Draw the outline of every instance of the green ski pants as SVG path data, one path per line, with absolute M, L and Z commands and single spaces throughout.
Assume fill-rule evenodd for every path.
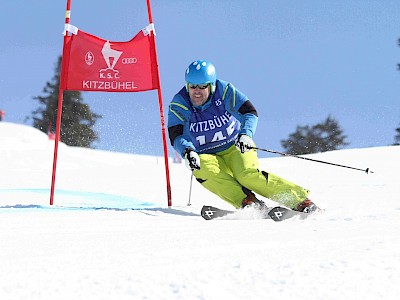
M 243 154 L 234 145 L 227 150 L 214 154 L 199 154 L 201 169 L 194 171 L 194 175 L 198 181 L 207 189 L 235 207 L 236 208 L 241 207 L 242 202 L 250 191 L 277 202 L 290 208 L 294 208 L 301 202 L 307 198 L 309 191 L 274 174 L 259 170 L 259 163 L 256 150 L 252 150 Z

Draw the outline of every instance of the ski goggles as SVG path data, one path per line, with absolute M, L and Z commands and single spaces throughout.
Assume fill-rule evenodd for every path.
M 205 89 L 207 88 L 209 84 L 189 84 L 189 88 L 192 89 L 196 89 L 198 87 L 200 89 Z

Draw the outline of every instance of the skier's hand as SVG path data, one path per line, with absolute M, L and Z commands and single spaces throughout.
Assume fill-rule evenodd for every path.
M 200 168 L 200 158 L 198 154 L 192 149 L 191 148 L 187 148 L 184 153 L 185 163 L 186 167 L 192 171 L 201 169 Z
M 242 153 L 247 152 L 254 148 L 255 147 L 255 143 L 254 142 L 249 136 L 245 135 L 240 135 L 237 140 L 236 143 L 236 148 Z

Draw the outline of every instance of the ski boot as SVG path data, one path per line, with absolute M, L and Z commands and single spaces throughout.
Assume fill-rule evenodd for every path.
M 307 198 L 308 199 L 306 199 L 297 205 L 297 207 L 293 209 L 297 211 L 299 211 L 305 213 L 312 213 L 316 212 L 320 210 L 321 209 L 314 204 L 311 200 Z
M 242 209 L 246 207 L 252 207 L 262 210 L 266 209 L 267 207 L 264 201 L 257 199 L 254 193 L 249 193 L 246 197 L 242 202 L 242 206 L 241 207 Z

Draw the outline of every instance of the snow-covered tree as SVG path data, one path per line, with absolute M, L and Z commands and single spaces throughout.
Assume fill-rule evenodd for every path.
M 399 127 L 395 129 L 397 133 L 395 137 L 395 143 L 392 145 L 400 145 L 400 125 Z
M 288 140 L 281 140 L 281 146 L 290 154 L 308 154 L 336 150 L 343 146 L 350 144 L 344 140 L 348 137 L 343 135 L 343 131 L 336 120 L 329 115 L 326 120 L 322 123 L 311 126 L 307 125 L 303 126 L 298 126 L 295 132 L 289 135 Z
M 63 100 L 63 107 L 61 127 L 61 141 L 71 146 L 90 147 L 92 143 L 98 139 L 97 133 L 92 129 L 98 119 L 102 116 L 92 112 L 87 104 L 83 103 L 81 92 L 77 91 L 64 91 Z M 33 98 L 40 103 L 39 108 L 32 112 L 33 126 L 41 131 L 46 132 L 55 128 L 58 108 L 58 95 L 60 82 L 61 60 L 60 56 L 55 68 L 55 74 L 51 80 L 47 83 L 43 90 L 44 96 L 38 96 Z

